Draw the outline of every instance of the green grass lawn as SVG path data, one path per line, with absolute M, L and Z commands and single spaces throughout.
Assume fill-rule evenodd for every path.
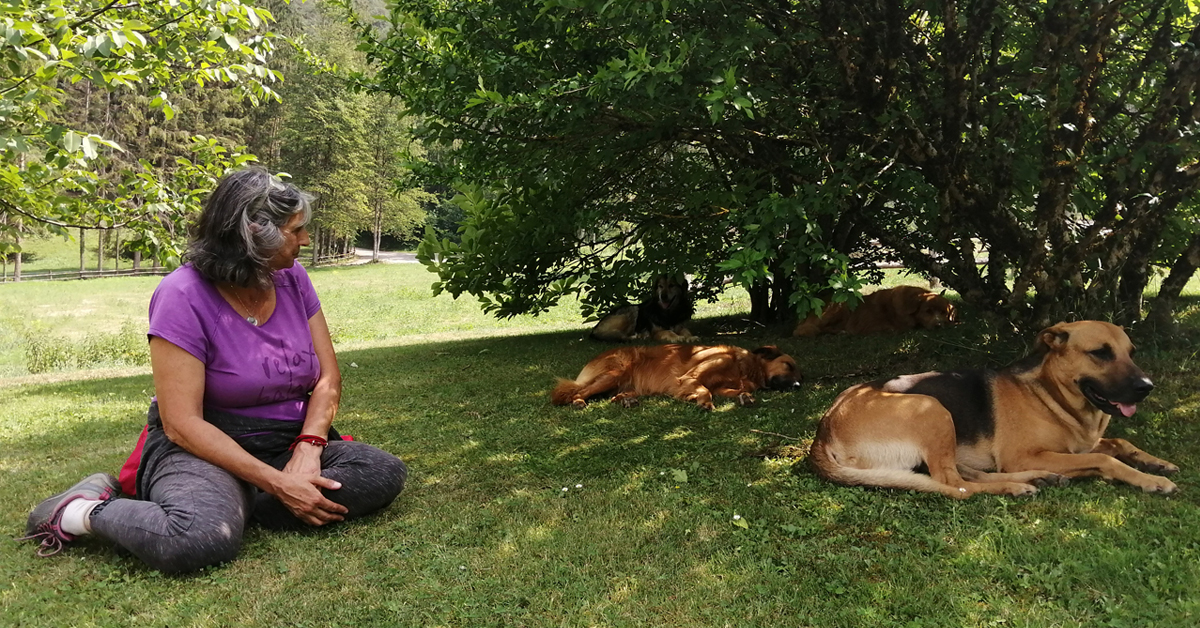
M 774 342 L 797 358 L 808 379 L 796 392 L 763 394 L 756 408 L 739 408 L 724 400 L 712 414 L 669 400 L 647 400 L 632 410 L 598 402 L 581 411 L 550 406 L 546 394 L 557 376 L 572 376 L 604 346 L 589 342 L 574 303 L 540 317 L 497 321 L 480 314 L 473 300 L 428 297 L 429 275 L 416 265 L 376 265 L 312 271 L 337 343 L 346 386 L 338 429 L 401 456 L 413 470 L 409 487 L 387 511 L 363 520 L 304 533 L 270 533 L 251 527 L 238 560 L 189 577 L 163 577 L 100 542 L 86 539 L 51 559 L 38 559 L 31 545 L 0 541 L 0 626 L 849 626 L 1195 626 L 1200 624 L 1200 452 L 1200 374 L 1196 346 L 1200 324 L 1188 317 L 1183 339 L 1138 338 L 1140 363 L 1159 386 L 1134 417 L 1116 421 L 1110 432 L 1180 465 L 1178 495 L 1146 496 L 1130 486 L 1083 480 L 1024 499 L 980 495 L 961 503 L 933 495 L 836 487 L 817 479 L 802 456 L 820 415 L 842 388 L 876 376 L 969 365 L 1000 365 L 1018 356 L 1029 342 L 972 322 L 939 332 L 863 338 L 793 339 L 769 328 L 746 332 L 741 294 L 703 308 L 692 329 L 706 340 L 753 346 Z M 141 426 L 153 386 L 145 367 L 97 363 L 106 370 L 16 376 L 23 362 L 12 357 L 8 381 L 0 387 L 0 531 L 20 536 L 29 507 L 92 471 L 117 471 Z M 85 340 L 89 334 L 136 334 L 156 277 L 0 287 L 0 356 L 19 350 L 30 327 L 46 338 Z

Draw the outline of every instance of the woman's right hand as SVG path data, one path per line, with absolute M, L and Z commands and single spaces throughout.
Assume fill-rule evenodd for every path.
M 349 512 L 347 508 L 328 499 L 321 493 L 320 488 L 335 490 L 340 488 L 341 484 L 335 480 L 317 475 L 304 475 L 281 472 L 275 480 L 272 493 L 285 507 L 304 523 L 315 526 L 344 520 L 343 515 Z

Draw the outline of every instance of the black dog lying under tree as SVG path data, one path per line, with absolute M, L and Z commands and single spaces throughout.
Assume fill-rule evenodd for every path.
M 591 337 L 596 340 L 616 342 L 646 337 L 665 342 L 690 342 L 698 339 L 683 326 L 693 316 L 694 308 L 686 280 L 682 275 L 676 276 L 660 275 L 655 280 L 652 293 L 642 304 L 619 307 L 601 319 L 591 331 Z

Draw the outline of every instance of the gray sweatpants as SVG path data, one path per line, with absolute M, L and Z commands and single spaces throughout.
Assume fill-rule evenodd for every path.
M 187 572 L 234 559 L 240 548 L 244 529 L 249 517 L 269 528 L 306 528 L 279 500 L 175 445 L 155 466 L 152 475 L 144 480 L 145 492 L 141 499 L 115 499 L 96 509 L 91 516 L 92 532 L 127 549 L 154 569 L 168 573 Z M 321 489 L 325 497 L 348 508 L 347 519 L 365 515 L 389 505 L 401 491 L 407 478 L 407 467 L 399 458 L 374 447 L 354 441 L 330 441 L 321 458 L 322 476 L 341 482 L 342 488 L 335 490 Z M 290 458 L 289 451 L 267 462 L 281 470 Z

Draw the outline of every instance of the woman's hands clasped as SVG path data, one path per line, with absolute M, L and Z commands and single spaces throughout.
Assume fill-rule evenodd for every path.
M 341 484 L 333 479 L 322 477 L 320 463 L 322 448 L 303 442 L 298 444 L 291 458 L 276 481 L 273 495 L 299 519 L 309 525 L 318 526 L 342 520 L 348 511 L 346 507 L 329 500 L 321 493 L 320 488 L 335 490 L 340 488 Z

